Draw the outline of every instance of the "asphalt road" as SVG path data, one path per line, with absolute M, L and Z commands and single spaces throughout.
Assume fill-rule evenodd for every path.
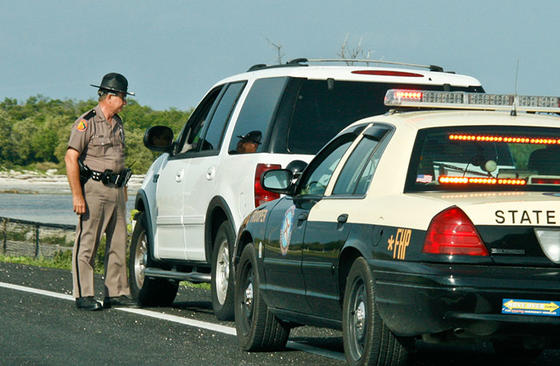
M 104 365 L 108 364 L 135 365 L 344 365 L 341 332 L 309 327 L 303 327 L 292 330 L 288 347 L 285 351 L 272 353 L 249 353 L 241 351 L 237 345 L 232 322 L 218 322 L 212 314 L 209 293 L 201 289 L 182 288 L 173 306 L 164 308 L 134 309 L 128 311 L 113 309 L 94 312 L 77 311 L 71 297 L 71 274 L 67 271 L 5 263 L 0 263 L 0 365 Z M 494 354 L 490 346 L 480 345 L 469 347 L 449 347 L 420 345 L 419 352 L 410 360 L 412 365 L 440 365 L 507 364 Z M 560 364 L 560 350 L 547 350 L 531 364 L 543 366 Z M 102 298 L 102 280 L 99 275 L 96 280 L 97 297 Z M 33 289 L 46 290 L 46 293 L 35 293 Z

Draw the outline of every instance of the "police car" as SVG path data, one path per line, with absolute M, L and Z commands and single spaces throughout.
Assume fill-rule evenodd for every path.
M 261 180 L 264 188 L 285 195 L 256 209 L 246 218 L 239 231 L 234 250 L 235 276 L 235 320 L 240 347 L 247 351 L 283 348 L 291 328 L 303 324 L 343 329 L 344 350 L 349 364 L 398 365 L 404 363 L 417 340 L 435 342 L 491 340 L 496 351 L 511 355 L 537 356 L 542 349 L 555 346 L 560 332 L 560 122 L 559 98 L 430 91 L 388 90 L 384 102 L 393 109 L 383 115 L 363 119 L 350 125 L 329 142 L 302 172 L 285 169 L 266 171 Z

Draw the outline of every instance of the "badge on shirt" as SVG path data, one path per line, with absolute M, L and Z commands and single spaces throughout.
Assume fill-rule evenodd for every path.
M 83 120 L 80 120 L 76 127 L 77 130 L 80 131 L 85 131 L 87 128 L 87 121 L 85 119 L 81 119 Z

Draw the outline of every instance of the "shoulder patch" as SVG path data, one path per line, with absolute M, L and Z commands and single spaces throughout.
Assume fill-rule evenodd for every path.
M 87 121 L 85 119 L 81 119 L 76 126 L 76 129 L 79 131 L 85 131 L 87 128 Z

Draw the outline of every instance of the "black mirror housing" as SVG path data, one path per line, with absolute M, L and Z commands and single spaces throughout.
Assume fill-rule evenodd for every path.
M 170 127 L 164 126 L 154 126 L 147 129 L 144 135 L 143 141 L 145 146 L 149 149 L 153 151 L 160 152 L 171 152 L 173 148 L 173 132 Z

